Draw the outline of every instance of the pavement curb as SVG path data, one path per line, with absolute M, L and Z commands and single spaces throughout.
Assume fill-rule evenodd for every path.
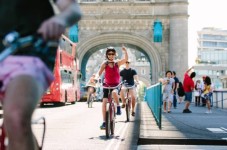
M 164 145 L 227 145 L 227 141 L 225 140 L 215 140 L 199 139 L 153 139 L 143 138 L 139 138 L 138 143 L 138 145 L 153 145 L 157 144 Z
M 170 122 L 164 117 L 163 120 L 165 123 L 166 130 L 165 127 L 163 130 L 159 130 L 158 126 L 155 121 L 155 119 L 151 111 L 146 102 L 141 102 L 140 109 L 141 113 L 140 114 L 141 121 L 140 126 L 140 132 L 138 141 L 138 145 L 158 145 L 156 144 L 165 145 L 227 145 L 227 140 L 217 139 L 213 139 L 193 138 L 187 138 L 183 136 L 182 137 L 181 131 L 178 130 L 171 126 L 169 126 Z

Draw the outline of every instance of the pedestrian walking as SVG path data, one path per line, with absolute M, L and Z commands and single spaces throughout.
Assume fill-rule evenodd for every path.
M 163 84 L 164 88 L 163 93 L 163 106 L 164 112 L 166 112 L 170 113 L 171 111 L 171 109 L 173 101 L 173 95 L 174 91 L 172 90 L 175 88 L 174 79 L 170 76 L 172 76 L 172 72 L 171 71 L 167 71 L 166 73 L 166 77 L 163 80 Z M 167 109 L 167 104 L 168 106 L 168 112 Z
M 173 100 L 173 106 L 175 110 L 177 107 L 177 90 L 179 87 L 179 80 L 176 76 L 176 72 L 174 70 L 172 73 L 172 77 L 174 80 L 175 81 L 174 84 L 175 85 L 173 91 L 174 91 Z

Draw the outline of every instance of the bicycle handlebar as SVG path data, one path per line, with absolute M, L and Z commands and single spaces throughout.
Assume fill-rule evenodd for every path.
M 123 81 L 116 86 L 112 87 L 108 86 L 109 87 L 103 86 L 104 89 L 115 89 L 119 87 L 120 86 L 126 82 L 124 81 Z
M 123 88 L 130 89 L 135 88 L 135 84 L 131 86 L 128 86 L 128 85 Z
M 1 62 L 5 59 L 10 55 L 14 53 L 20 49 L 23 48 L 33 45 L 34 45 L 35 48 L 37 48 L 45 46 L 57 46 L 58 44 L 58 42 L 54 41 L 45 42 L 41 37 L 42 36 L 36 35 L 31 35 L 24 37 L 20 37 L 18 33 L 16 32 L 10 32 L 10 33 L 6 35 L 3 41 L 3 42 L 6 47 L 2 52 L 0 55 L 0 62 Z

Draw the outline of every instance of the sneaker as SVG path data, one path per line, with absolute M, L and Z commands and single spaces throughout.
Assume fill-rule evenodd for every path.
M 125 104 L 122 104 L 121 108 L 125 108 Z
M 184 113 L 193 113 L 188 109 L 184 109 L 183 112 Z
M 130 115 L 135 116 L 135 112 L 131 112 L 133 113 Z
M 101 130 L 105 130 L 106 126 L 105 122 L 104 121 L 100 127 Z
M 115 114 L 120 115 L 121 115 L 121 107 L 119 106 L 117 106 L 117 113 Z
M 208 110 L 204 113 L 209 114 L 213 112 L 210 110 Z

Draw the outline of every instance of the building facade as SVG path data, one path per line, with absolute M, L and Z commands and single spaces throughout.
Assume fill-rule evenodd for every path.
M 89 58 L 92 54 L 101 49 L 104 49 L 109 46 L 119 47 L 123 44 L 130 49 L 136 50 L 144 54 L 148 59 L 145 65 L 149 64 L 149 78 L 146 78 L 147 82 L 152 84 L 157 82 L 160 77 L 163 77 L 167 70 L 173 70 L 177 72 L 179 78 L 183 78 L 183 74 L 188 67 L 188 0 L 114 0 L 79 0 L 80 5 L 83 13 L 83 18 L 79 23 L 79 41 L 77 46 L 78 50 L 78 57 L 80 58 L 82 74 L 86 74 L 86 65 Z M 161 22 L 162 32 L 162 40 L 158 42 L 154 42 L 154 23 L 157 21 Z M 142 65 L 141 61 L 140 65 Z
M 196 60 L 196 63 L 195 68 L 198 75 L 198 78 L 204 75 L 206 75 L 210 76 L 216 88 L 226 88 L 227 86 L 226 82 L 227 70 L 227 30 L 225 30 L 214 28 L 204 28 L 200 31 L 198 31 L 198 56 Z

